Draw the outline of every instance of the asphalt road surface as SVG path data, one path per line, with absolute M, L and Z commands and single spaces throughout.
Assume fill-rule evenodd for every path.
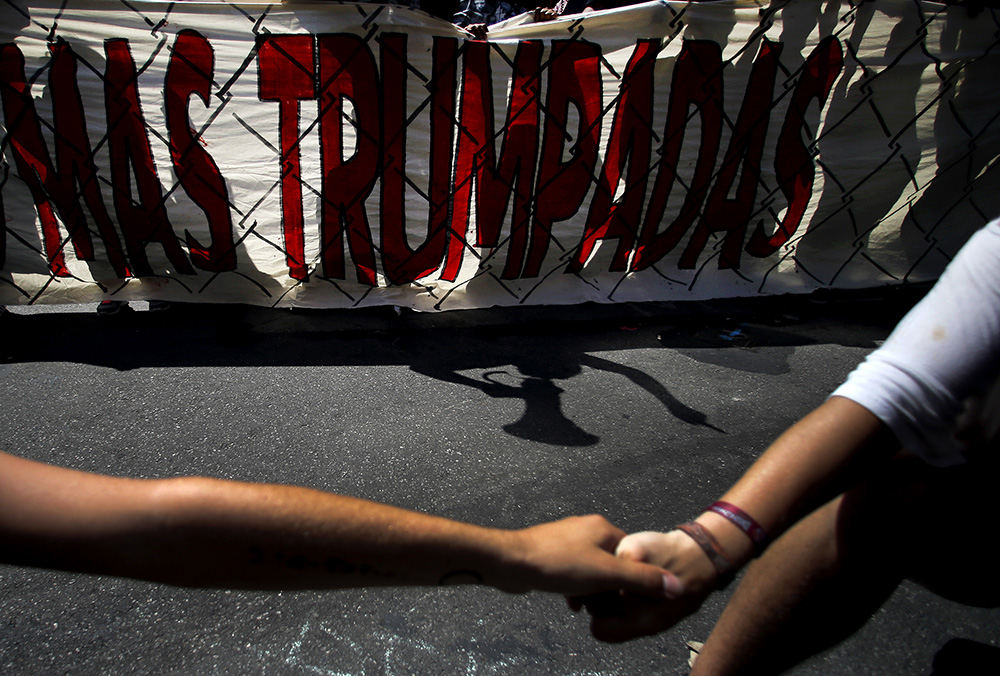
M 424 315 L 382 309 L 320 312 L 203 305 L 175 306 L 163 312 L 134 311 L 114 318 L 99 317 L 92 306 L 14 309 L 0 318 L 0 449 L 84 470 L 145 477 L 201 474 L 234 479 L 302 484 L 493 526 L 514 527 L 580 513 L 601 512 L 626 530 L 664 529 L 694 516 L 736 478 L 780 431 L 817 404 L 881 339 L 921 289 L 885 292 L 703 303 L 508 309 Z M 329 592 L 265 593 L 192 590 L 134 581 L 0 566 L 0 674 L 102 673 L 439 674 L 686 674 L 689 641 L 705 640 L 728 595 L 719 591 L 697 614 L 666 633 L 620 645 L 599 644 L 588 635 L 586 617 L 569 613 L 562 598 L 540 594 L 511 595 L 475 588 L 365 589 Z M 842 645 L 796 669 L 799 674 L 968 674 L 970 660 L 1000 674 L 1000 612 L 948 602 L 906 582 L 864 628 Z

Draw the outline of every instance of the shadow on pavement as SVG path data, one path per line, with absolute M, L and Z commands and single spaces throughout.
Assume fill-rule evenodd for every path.
M 734 355 L 761 347 L 789 347 L 820 343 L 874 347 L 930 286 L 917 284 L 868 290 L 702 301 L 503 308 L 424 314 L 384 307 L 347 310 L 287 310 L 238 305 L 178 304 L 163 312 L 130 312 L 108 318 L 92 312 L 22 314 L 11 311 L 0 316 L 0 363 L 55 361 L 82 363 L 124 370 L 149 367 L 361 365 L 401 364 L 447 380 L 455 370 L 516 364 L 526 377 L 565 378 L 577 373 L 587 352 L 667 347 L 710 362 L 716 350 Z M 756 371 L 768 368 L 745 356 L 745 369 Z M 640 374 L 622 373 L 642 386 Z M 602 368 L 592 357 L 588 366 Z M 504 386 L 494 384 L 501 396 Z
M 953 638 L 947 642 L 935 656 L 933 663 L 933 670 L 931 676 L 970 676 L 978 674 L 1000 674 L 1000 648 L 975 641 L 959 638 Z
M 476 389 L 493 398 L 523 399 L 524 409 L 520 419 L 502 426 L 511 435 L 542 443 L 578 447 L 594 445 L 600 440 L 563 414 L 559 382 L 571 379 L 587 368 L 613 373 L 656 398 L 672 416 L 684 423 L 726 433 L 708 422 L 705 414 L 683 403 L 661 382 L 639 369 L 603 358 L 594 353 L 635 349 L 672 349 L 698 361 L 744 371 L 768 374 L 786 373 L 796 346 L 821 343 L 874 347 L 928 287 L 912 285 L 865 291 L 696 302 L 506 308 L 426 314 L 385 307 L 348 310 L 288 310 L 236 305 L 174 304 L 168 310 L 100 316 L 95 311 L 0 315 L 0 363 L 69 362 L 116 369 L 249 366 L 326 366 L 401 365 L 430 378 Z

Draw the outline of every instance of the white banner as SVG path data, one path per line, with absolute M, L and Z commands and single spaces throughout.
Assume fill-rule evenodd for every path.
M 0 240 L 0 303 L 149 299 L 333 307 L 390 304 L 433 310 L 507 305 L 690 299 L 808 291 L 820 287 L 858 287 L 932 279 L 971 233 L 1000 211 L 999 13 L 904 0 L 864 2 L 657 2 L 536 24 L 523 17 L 492 27 L 485 43 L 444 21 L 395 6 L 290 1 L 283 5 L 107 0 L 7 0 L 1 5 L 0 72 L 3 236 Z

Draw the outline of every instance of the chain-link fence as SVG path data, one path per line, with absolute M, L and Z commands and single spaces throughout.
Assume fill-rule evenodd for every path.
M 0 62 L 3 238 L 0 298 L 4 302 L 78 302 L 108 297 L 323 306 L 386 304 L 441 309 L 532 303 L 616 302 L 800 292 L 828 286 L 857 287 L 933 278 L 969 235 L 998 213 L 999 106 L 995 91 L 1000 11 L 908 1 L 652 3 L 546 23 L 506 22 L 479 43 L 452 25 L 394 6 L 329 3 L 262 5 L 9 0 L 4 4 Z

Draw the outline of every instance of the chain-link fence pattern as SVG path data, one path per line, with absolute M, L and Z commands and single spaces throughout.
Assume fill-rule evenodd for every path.
M 0 78 L 3 112 L 0 179 L 4 225 L 0 295 L 4 302 L 76 302 L 108 297 L 330 306 L 385 304 L 444 309 L 506 304 L 681 299 L 803 291 L 828 286 L 868 286 L 934 277 L 970 234 L 1000 212 L 996 163 L 1000 153 L 1000 112 L 993 82 L 1000 40 L 1000 13 L 912 1 L 656 3 L 542 24 L 510 23 L 494 27 L 484 44 L 446 23 L 398 7 L 362 4 L 247 5 L 5 0 Z

